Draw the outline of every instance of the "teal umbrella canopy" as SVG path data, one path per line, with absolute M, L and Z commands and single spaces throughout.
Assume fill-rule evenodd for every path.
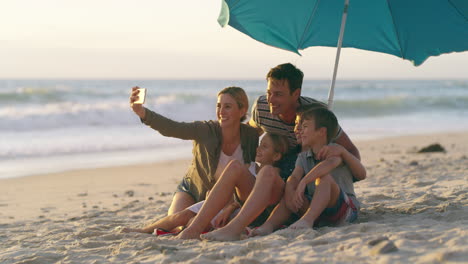
M 390 54 L 397 56 L 410 61 L 417 66 L 423 63 L 428 57 L 453 52 L 460 52 L 468 50 L 468 0 L 350 0 L 347 17 L 346 26 L 342 46 Z M 291 1 L 279 0 L 224 0 L 218 21 L 222 26 L 229 25 L 259 41 L 272 46 L 298 53 L 302 50 L 312 46 L 319 46 L 336 47 L 340 30 L 344 4 L 344 0 L 295 0 Z

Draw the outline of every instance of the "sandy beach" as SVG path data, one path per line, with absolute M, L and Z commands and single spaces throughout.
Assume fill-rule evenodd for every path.
M 468 132 L 398 137 L 356 142 L 368 172 L 368 179 L 355 184 L 357 196 L 362 203 L 361 213 L 357 223 L 339 227 L 295 231 L 284 229 L 264 237 L 256 237 L 234 242 L 210 242 L 195 240 L 182 241 L 172 238 L 133 233 L 125 234 L 118 232 L 122 226 L 142 226 L 165 215 L 177 184 L 191 161 L 185 160 L 139 165 L 81 170 L 0 180 L 0 263 L 171 263 L 175 262 L 194 263 L 468 263 Z M 445 148 L 446 152 L 420 154 L 415 151 L 434 143 L 439 143 Z

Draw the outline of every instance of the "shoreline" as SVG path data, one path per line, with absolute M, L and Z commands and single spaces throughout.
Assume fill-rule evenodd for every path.
M 80 153 L 69 155 L 13 159 L 0 162 L 0 175 L 4 175 L 8 174 L 12 176 L 0 176 L 0 180 L 28 177 L 60 173 L 64 173 L 83 170 L 110 168 L 126 166 L 135 166 L 146 165 L 177 161 L 187 160 L 191 160 L 191 145 L 186 144 L 177 146 L 168 154 L 159 152 L 155 149 L 149 150 L 142 150 L 122 151 L 103 153 Z M 355 144 L 359 145 L 360 143 L 385 141 L 395 139 L 415 137 L 436 137 L 446 135 L 455 135 L 468 133 L 468 130 L 459 130 L 452 132 L 441 132 L 413 133 L 393 135 L 384 134 L 379 136 L 373 136 L 363 135 L 354 140 Z M 52 168 L 44 164 L 52 162 L 61 164 L 69 162 L 75 162 L 73 167 L 62 165 Z M 25 171 L 18 171 L 18 167 L 29 161 L 28 168 L 21 168 Z M 116 165 L 115 159 L 122 163 Z M 29 172 L 35 169 L 35 173 Z
M 338 227 L 327 227 L 314 230 L 281 230 L 265 237 L 257 237 L 234 242 L 209 242 L 194 240 L 183 241 L 171 238 L 140 234 L 122 234 L 117 231 L 123 226 L 139 227 L 165 215 L 172 199 L 172 195 L 190 163 L 190 159 L 135 165 L 89 169 L 5 179 L 0 179 L 0 222 L 0 263 L 33 263 L 114 262 L 166 263 L 177 262 L 200 263 L 223 263 L 227 261 L 251 263 L 267 262 L 272 263 L 311 262 L 342 263 L 410 263 L 464 262 L 468 253 L 468 180 L 468 131 L 460 133 L 449 133 L 395 137 L 354 142 L 361 151 L 362 159 L 368 173 L 368 178 L 355 184 L 355 191 L 362 206 L 357 223 Z M 446 153 L 414 153 L 419 149 L 438 142 L 446 149 Z M 385 245 L 390 252 L 378 248 Z M 374 240 L 384 241 L 374 245 Z

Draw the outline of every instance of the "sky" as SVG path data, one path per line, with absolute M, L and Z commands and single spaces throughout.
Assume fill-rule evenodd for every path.
M 263 79 L 270 68 L 285 62 L 291 62 L 304 71 L 306 79 L 331 79 L 336 52 L 336 48 L 312 47 L 302 51 L 302 56 L 262 44 L 230 27 L 221 28 L 217 22 L 222 0 L 187 1 L 137 0 L 82 0 L 78 1 L 64 0 L 0 0 L 0 79 L 52 79 L 56 78 L 73 79 Z M 341 51 L 338 79 L 468 79 L 468 52 L 446 54 L 436 57 L 431 57 L 419 67 L 414 67 L 410 62 L 391 55 L 346 48 Z

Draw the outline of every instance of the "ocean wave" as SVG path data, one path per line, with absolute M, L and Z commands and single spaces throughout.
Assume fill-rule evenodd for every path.
M 2 146 L 0 150 L 0 160 L 5 159 L 10 159 L 34 157 L 43 157 L 57 155 L 67 155 L 89 153 L 93 153 L 155 149 L 169 149 L 175 146 L 190 146 L 191 142 L 162 136 L 153 130 L 140 124 L 137 126 L 118 126 L 108 127 L 104 129 L 95 127 L 67 128 L 63 128 L 52 131 L 24 131 L 19 133 L 9 132 L 2 132 L 0 142 Z
M 348 117 L 371 117 L 392 115 L 416 113 L 428 111 L 455 111 L 468 112 L 468 96 L 456 97 L 452 96 L 438 97 L 427 96 L 413 97 L 403 95 L 399 96 L 391 96 L 383 98 L 378 98 L 358 100 L 335 100 L 334 105 L 334 111 L 341 116 Z
M 119 125 L 124 126 L 133 126 L 141 124 L 138 117 L 134 114 L 129 105 L 127 100 L 110 101 L 99 103 L 77 103 L 71 102 L 28 105 L 26 106 L 20 105 L 0 107 L 0 131 L 16 131 L 54 129 L 66 127 L 102 127 Z M 215 101 L 210 99 L 204 100 L 200 100 L 190 103 L 178 97 L 170 96 L 165 97 L 158 97 L 147 101 L 146 107 L 177 121 L 191 121 L 203 119 L 211 119 L 215 118 Z

